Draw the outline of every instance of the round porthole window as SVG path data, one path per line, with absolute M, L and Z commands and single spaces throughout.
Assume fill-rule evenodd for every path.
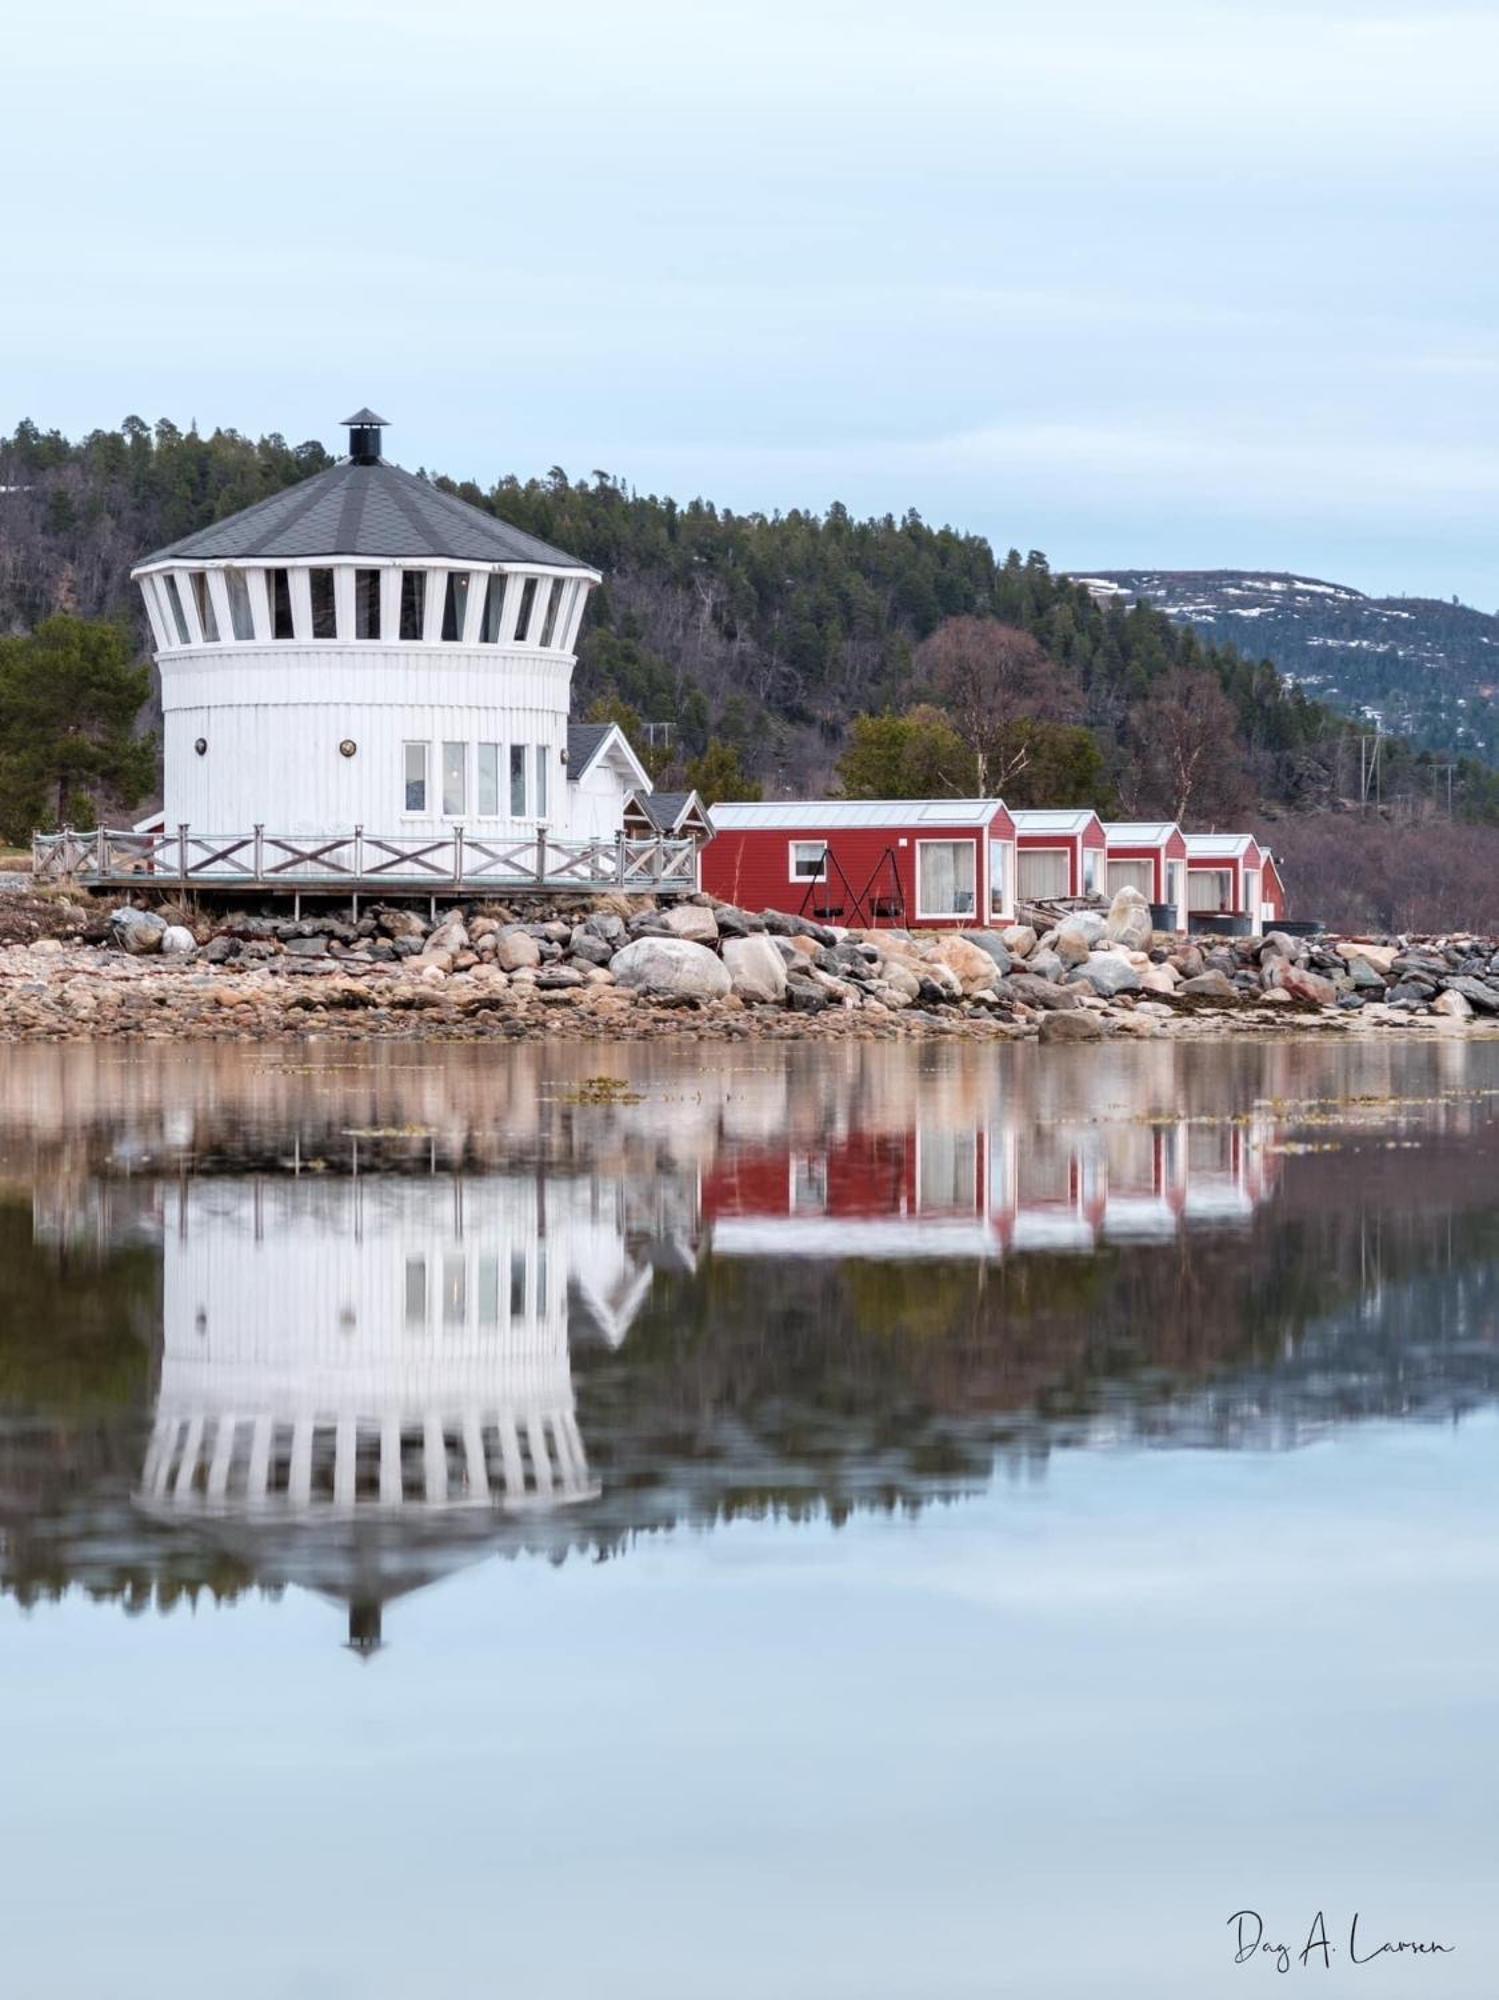
M 352 758 L 357 752 L 357 743 L 352 739 L 345 738 L 340 742 L 339 747 L 340 754 L 345 758 Z
M 206 755 L 208 744 L 206 738 L 201 736 L 195 740 L 194 747 L 196 753 L 200 756 Z

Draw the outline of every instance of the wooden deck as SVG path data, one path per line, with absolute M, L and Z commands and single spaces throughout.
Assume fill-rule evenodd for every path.
M 688 837 L 575 841 L 555 839 L 544 827 L 521 841 L 469 834 L 462 826 L 438 836 L 370 834 L 363 830 L 329 835 L 274 834 L 261 827 L 240 835 L 205 835 L 183 825 L 174 832 L 146 833 L 111 830 L 34 835 L 33 875 L 36 882 L 68 882 L 129 890 L 183 890 L 264 894 L 417 895 L 598 893 L 608 891 L 660 895 L 692 894 L 698 886 L 697 843 Z

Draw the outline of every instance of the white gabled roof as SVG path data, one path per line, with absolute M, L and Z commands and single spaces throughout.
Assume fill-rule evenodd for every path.
M 1186 834 L 1188 858 L 1232 860 L 1242 858 L 1255 843 L 1253 835 L 1241 834 Z
M 1019 834 L 1055 834 L 1075 837 L 1085 832 L 1098 816 L 1090 809 L 1060 810 L 1025 810 L 1014 811 L 1013 818 Z
M 1177 822 L 1103 822 L 1107 843 L 1112 846 L 1163 846 L 1177 830 Z
M 922 799 L 898 801 L 824 800 L 716 804 L 709 815 L 717 831 L 761 830 L 816 831 L 856 828 L 903 827 L 928 823 L 942 826 L 975 827 L 983 826 L 1005 808 L 999 799 L 973 800 Z

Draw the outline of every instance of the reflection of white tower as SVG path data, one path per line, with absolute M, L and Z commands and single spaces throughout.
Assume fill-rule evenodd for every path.
M 366 1561 L 375 1545 L 423 1543 L 427 1557 L 403 1586 L 431 1579 L 434 1539 L 448 1546 L 443 1568 L 498 1516 L 577 1503 L 596 1496 L 576 1418 L 568 1338 L 570 1293 L 620 1301 L 632 1313 L 644 1298 L 607 1183 L 513 1177 L 320 1179 L 306 1176 L 281 1180 L 194 1180 L 168 1206 L 164 1245 L 164 1343 L 159 1396 L 138 1498 L 145 1509 L 176 1521 L 195 1519 L 280 1544 L 314 1569 L 301 1580 L 365 1603 L 355 1619 L 356 1643 L 370 1644 L 386 1582 Z M 357 1546 L 361 1579 L 343 1573 Z M 628 1317 L 613 1317 L 610 1336 L 622 1339 Z

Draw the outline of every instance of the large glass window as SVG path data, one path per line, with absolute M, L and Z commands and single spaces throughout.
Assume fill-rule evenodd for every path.
M 191 575 L 192 588 L 200 626 L 205 642 L 215 644 L 219 642 L 218 626 L 206 572 L 194 571 Z
M 476 812 L 481 817 L 499 816 L 500 808 L 500 746 L 496 743 L 479 742 L 476 747 Z
M 332 639 L 336 637 L 336 618 L 333 570 L 325 568 L 313 568 L 309 573 L 312 625 L 312 634 L 315 639 Z
M 1108 889 L 1111 897 L 1126 887 L 1137 890 L 1149 901 L 1154 899 L 1154 864 L 1147 859 L 1110 859 L 1108 863 Z
M 990 842 L 990 893 L 991 915 L 996 918 L 1007 914 L 1011 907 L 1011 894 L 1014 851 L 1012 841 L 996 840 Z
M 247 577 L 243 570 L 230 569 L 225 572 L 234 640 L 248 641 L 254 638 L 253 619 Z
M 445 641 L 462 641 L 471 579 L 467 572 L 449 571 L 446 579 L 441 637 Z
M 1044 849 L 1022 849 L 1019 856 L 1018 883 L 1020 896 L 1029 899 L 1066 898 L 1071 892 L 1069 853 L 1065 847 Z
M 522 584 L 520 603 L 515 635 L 516 642 L 520 644 L 528 643 L 528 635 L 535 604 L 538 580 L 534 577 L 527 577 Z
M 166 583 L 166 595 L 176 630 L 178 644 L 186 647 L 190 642 L 190 633 L 182 596 L 182 579 L 174 573 L 167 576 Z
M 509 752 L 510 812 L 513 817 L 525 817 L 527 813 L 527 786 L 526 745 L 512 744 Z
M 1233 871 L 1202 868 L 1192 868 L 1188 875 L 1188 906 L 1191 911 L 1202 913 L 1233 913 Z
M 543 820 L 547 819 L 549 807 L 549 747 L 538 743 L 534 748 L 534 766 L 535 776 L 533 810 L 536 817 Z
M 920 841 L 917 846 L 917 888 L 918 914 L 931 917 L 971 916 L 975 910 L 975 871 L 976 849 L 973 841 Z
M 381 637 L 381 571 L 373 569 L 358 569 L 355 573 L 354 609 L 355 613 L 355 639 L 378 641 Z
M 424 813 L 427 809 L 428 779 L 428 745 L 423 742 L 407 742 L 404 746 L 404 810 L 409 813 Z
M 462 816 L 466 811 L 466 783 L 467 747 L 465 743 L 448 741 L 442 745 L 442 811 L 445 816 Z
M 421 640 L 424 627 L 426 575 L 423 571 L 408 570 L 402 573 L 401 588 L 400 628 L 399 636 L 403 640 Z
M 273 637 L 277 640 L 291 640 L 294 635 L 294 629 L 288 571 L 282 567 L 268 572 L 272 601 L 272 621 Z
M 405 1260 L 405 1319 L 408 1327 L 419 1328 L 425 1327 L 427 1319 L 427 1263 L 424 1257 L 412 1256 Z
M 547 593 L 545 614 L 542 620 L 538 644 L 543 647 L 552 645 L 563 589 L 561 580 L 544 580 L 542 587 Z
M 502 626 L 507 578 L 500 572 L 491 572 L 487 579 L 485 606 L 480 635 L 482 643 L 497 644 Z

